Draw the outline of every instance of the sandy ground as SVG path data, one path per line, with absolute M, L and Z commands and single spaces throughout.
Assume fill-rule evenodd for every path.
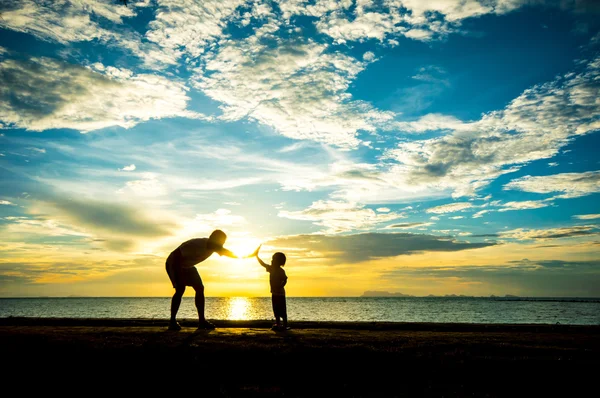
M 285 332 L 272 332 L 267 321 L 214 321 L 218 329 L 211 331 L 197 331 L 192 320 L 181 322 L 184 327 L 180 332 L 167 332 L 165 320 L 65 319 L 3 318 L 0 322 L 0 353 L 2 358 L 4 383 L 23 387 L 33 393 L 73 395 L 133 394 L 137 395 L 182 394 L 229 397 L 240 396 L 282 397 L 297 396 L 307 397 L 324 396 L 356 397 L 473 396 L 483 397 L 548 396 L 575 397 L 596 396 L 598 371 L 600 363 L 600 326 L 536 325 L 490 325 L 391 323 L 344 323 L 300 322 L 291 324 L 292 330 Z

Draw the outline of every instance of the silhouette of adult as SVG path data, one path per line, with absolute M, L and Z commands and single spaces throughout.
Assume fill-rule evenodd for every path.
M 232 258 L 238 258 L 234 253 L 223 247 L 227 238 L 226 234 L 220 230 L 214 230 L 208 238 L 195 238 L 184 242 L 169 255 L 166 261 L 166 270 L 175 290 L 171 303 L 171 314 L 169 326 L 169 330 L 180 330 L 181 328 L 176 318 L 186 286 L 192 286 L 195 290 L 195 305 L 197 309 L 199 320 L 199 329 L 215 329 L 214 325 L 205 319 L 205 305 L 204 286 L 201 278 L 195 265 L 205 260 L 214 253 Z

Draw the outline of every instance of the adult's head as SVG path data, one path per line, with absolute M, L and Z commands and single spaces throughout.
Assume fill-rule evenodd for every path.
M 222 231 L 217 229 L 213 231 L 209 237 L 209 241 L 213 244 L 218 246 L 222 246 L 224 245 L 227 238 L 226 234 Z

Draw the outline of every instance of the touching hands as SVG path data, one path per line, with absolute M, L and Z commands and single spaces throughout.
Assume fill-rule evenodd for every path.
M 258 256 L 259 251 L 262 245 L 262 244 L 258 246 L 254 252 L 246 256 L 243 257 L 245 258 L 249 258 Z

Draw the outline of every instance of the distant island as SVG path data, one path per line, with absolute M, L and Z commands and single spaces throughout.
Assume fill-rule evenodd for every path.
M 398 292 L 377 291 L 365 291 L 361 297 L 413 297 L 415 296 L 405 294 Z
M 377 291 L 366 291 L 359 297 L 413 297 L 448 298 L 473 298 L 478 297 L 482 298 L 486 297 L 493 298 L 521 298 L 523 297 L 508 294 L 501 296 L 492 295 L 488 296 L 476 296 L 451 294 L 441 295 L 436 295 L 430 294 L 426 296 L 418 296 L 406 294 L 399 292 Z

